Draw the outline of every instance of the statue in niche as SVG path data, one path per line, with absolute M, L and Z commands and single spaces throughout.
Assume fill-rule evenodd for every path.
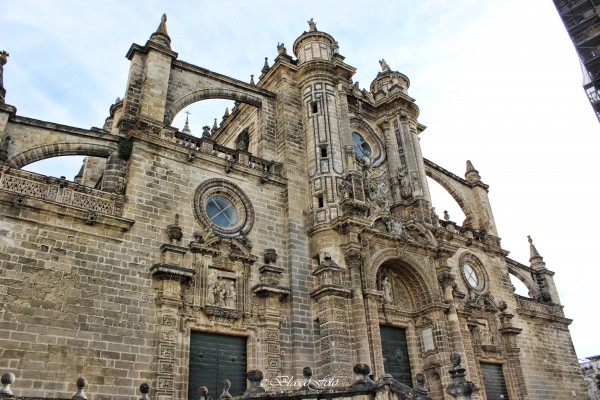
M 339 179 L 338 186 L 338 190 L 339 194 L 342 199 L 350 198 L 352 195 L 352 184 L 344 174 L 343 179 Z
M 235 288 L 234 282 L 230 280 L 228 283 L 227 287 L 226 300 L 226 306 L 230 307 L 234 307 L 236 306 L 237 296 Z
M 215 270 L 210 268 L 208 273 L 207 280 L 207 304 L 212 305 L 216 304 L 216 300 L 215 296 L 217 283 L 217 274 Z
M 226 289 L 222 282 L 220 282 L 217 287 L 216 294 L 216 300 L 217 300 L 216 304 L 220 306 L 224 306 L 226 305 L 225 301 L 226 297 Z
M 406 170 L 403 169 L 398 172 L 398 178 L 400 185 L 400 193 L 402 198 L 404 199 L 408 199 L 412 197 L 413 191 L 412 187 L 411 186 L 410 179 L 407 174 Z
M 383 298 L 385 303 L 392 303 L 393 301 L 392 293 L 391 289 L 391 285 L 388 279 L 388 275 L 384 276 L 381 282 L 381 289 L 383 292 Z
M 490 331 L 487 326 L 484 325 L 479 327 L 480 340 L 482 345 L 493 345 L 493 339 Z
M 402 234 L 403 230 L 403 226 L 400 220 L 399 220 L 391 218 L 386 220 L 386 225 L 387 231 L 393 234 L 400 235 Z

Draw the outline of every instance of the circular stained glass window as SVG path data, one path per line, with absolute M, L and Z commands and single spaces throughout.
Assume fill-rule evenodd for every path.
M 359 133 L 353 131 L 352 138 L 354 147 L 357 158 L 361 159 L 366 156 L 366 157 L 370 157 L 372 153 L 371 148 L 369 145 Z
M 471 287 L 476 288 L 479 286 L 479 279 L 475 270 L 471 265 L 465 263 L 463 266 L 463 270 L 465 278 L 467 282 Z
M 222 228 L 228 228 L 236 224 L 238 216 L 236 208 L 232 201 L 225 197 L 217 194 L 209 197 L 206 202 L 206 213 L 209 219 L 216 225 Z

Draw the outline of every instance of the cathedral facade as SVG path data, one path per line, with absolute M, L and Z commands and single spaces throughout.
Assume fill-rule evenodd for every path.
M 288 382 L 309 367 L 322 385 L 347 386 L 354 382 L 353 365 L 368 364 L 373 380 L 388 375 L 407 387 L 417 386 L 416 373 L 423 373 L 432 399 L 448 399 L 450 353 L 461 354 L 476 399 L 585 399 L 586 392 L 552 274 L 531 241 L 530 266 L 513 261 L 502 248 L 487 194 L 488 188 L 470 161 L 463 178 L 422 157 L 418 136 L 426 129 L 418 120 L 419 109 L 409 94 L 409 78 L 380 60 L 381 69 L 367 91 L 351 80 L 356 70 L 346 63 L 336 40 L 309 20 L 309 29 L 296 39 L 290 53 L 282 43 L 272 66 L 266 62 L 258 81 L 248 83 L 181 61 L 172 47 L 164 18 L 144 46 L 133 44 L 127 54 L 131 65 L 124 98 L 114 102 L 103 128 L 81 129 L 17 115 L 15 108 L 0 98 L 0 366 L 18 376 L 13 391 L 18 395 L 60 397 L 71 394 L 72 377 L 86 376 L 92 398 L 131 398 L 142 381 L 150 383 L 152 397 L 164 399 L 200 399 L 204 386 L 215 399 L 221 392 L 220 382 L 229 379 L 233 396 L 245 392 L 247 370 L 262 370 L 266 390 L 286 391 Z M 237 103 L 221 122 L 195 136 L 170 124 L 189 105 L 207 99 L 230 99 Z M 86 155 L 84 166 L 74 181 L 43 176 L 20 169 L 41 159 L 69 155 Z M 461 224 L 437 215 L 431 203 L 427 177 L 445 187 L 467 217 Z M 530 297 L 517 296 L 509 278 L 512 273 L 529 288 Z

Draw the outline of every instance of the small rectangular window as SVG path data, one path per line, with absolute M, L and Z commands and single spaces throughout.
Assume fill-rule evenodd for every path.
M 327 157 L 327 148 L 325 147 L 323 147 L 320 149 L 321 153 L 321 157 Z
M 321 195 L 317 197 L 318 202 L 318 206 L 319 208 L 323 208 L 324 207 L 324 203 L 323 196 Z
M 316 101 L 312 101 L 310 104 L 312 113 L 314 114 L 318 113 L 318 102 Z

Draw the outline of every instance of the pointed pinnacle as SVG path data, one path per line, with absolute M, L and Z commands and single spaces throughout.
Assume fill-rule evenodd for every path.
M 530 235 L 527 235 L 530 246 L 530 261 L 538 259 L 543 261 L 543 257 L 541 256 L 533 243 L 533 241 Z
M 268 57 L 265 57 L 265 62 L 263 67 L 261 71 L 263 74 L 267 73 L 270 69 L 270 67 L 268 63 Z
M 255 85 L 254 76 L 255 75 L 251 75 L 250 85 L 251 83 L 251 85 Z
M 158 33 L 163 34 L 168 36 L 167 28 L 166 24 L 167 18 L 166 14 L 163 14 L 161 18 L 161 22 L 158 27 L 156 31 L 156 33 Z
M 466 163 L 466 172 L 472 172 L 470 171 L 477 172 L 478 172 L 475 168 L 470 160 L 467 160 Z
M 214 122 L 211 132 L 214 133 L 216 130 L 217 132 L 218 127 L 217 122 L 217 117 L 216 119 L 215 117 Z
M 230 115 L 230 113 L 228 107 L 226 107 L 225 114 L 224 112 L 223 119 L 224 119 L 228 118 Z

